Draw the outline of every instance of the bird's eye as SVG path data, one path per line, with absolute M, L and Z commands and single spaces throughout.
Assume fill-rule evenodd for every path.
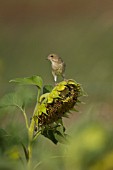
M 53 55 L 51 55 L 51 58 L 53 58 Z

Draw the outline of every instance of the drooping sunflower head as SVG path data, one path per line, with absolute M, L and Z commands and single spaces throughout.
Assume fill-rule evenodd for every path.
M 38 122 L 38 126 L 40 127 L 52 124 L 52 123 L 56 122 L 63 117 L 65 117 L 68 112 L 73 109 L 77 102 L 79 102 L 78 98 L 83 94 L 83 91 L 80 85 L 73 80 L 65 80 L 67 81 L 63 81 L 56 85 L 50 93 L 46 93 L 41 96 L 40 99 L 40 103 L 38 106 L 37 114 Z

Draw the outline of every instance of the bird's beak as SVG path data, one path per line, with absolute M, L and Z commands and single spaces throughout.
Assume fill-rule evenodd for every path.
M 46 60 L 50 60 L 49 55 L 46 59 Z

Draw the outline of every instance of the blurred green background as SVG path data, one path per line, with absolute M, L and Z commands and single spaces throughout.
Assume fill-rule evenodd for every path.
M 50 64 L 46 59 L 49 53 L 56 53 L 63 58 L 66 64 L 66 78 L 72 78 L 81 84 L 88 95 L 88 97 L 82 100 L 87 104 L 78 106 L 80 113 L 75 113 L 68 119 L 64 120 L 70 134 L 71 130 L 71 126 L 80 121 L 85 118 L 98 120 L 108 122 L 108 124 L 112 124 L 113 120 L 113 107 L 112 103 L 113 97 L 113 40 L 113 0 L 61 0 L 51 0 L 43 1 L 45 0 L 38 1 L 34 0 L 30 1 L 0 0 L 0 97 L 14 89 L 14 85 L 8 83 L 10 79 L 18 77 L 25 77 L 34 75 L 38 75 L 42 77 L 44 81 L 44 84 L 53 84 L 53 78 L 51 74 Z M 18 112 L 15 115 L 8 112 L 5 116 L 1 117 L 0 124 L 1 122 L 1 127 L 6 127 L 10 129 L 20 123 L 23 125 L 20 129 L 24 126 L 23 120 Z M 52 155 L 56 154 L 56 149 L 59 154 L 61 151 L 59 146 L 59 148 L 50 144 L 44 139 L 50 147 L 45 150 L 44 142 L 40 147 L 40 151 L 44 149 L 47 157 L 48 154 Z M 62 167 L 61 161 L 58 166 Z M 53 165 L 48 169 L 52 169 L 54 165 Z M 11 123 L 13 127 L 9 127 Z M 52 153 L 49 153 L 50 149 Z M 38 153 L 39 148 L 37 148 Z M 76 128 L 76 124 L 74 128 Z

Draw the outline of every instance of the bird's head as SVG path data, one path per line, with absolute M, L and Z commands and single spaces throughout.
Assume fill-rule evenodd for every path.
M 52 62 L 57 62 L 61 61 L 61 58 L 56 54 L 49 54 L 47 58 L 49 60 Z

